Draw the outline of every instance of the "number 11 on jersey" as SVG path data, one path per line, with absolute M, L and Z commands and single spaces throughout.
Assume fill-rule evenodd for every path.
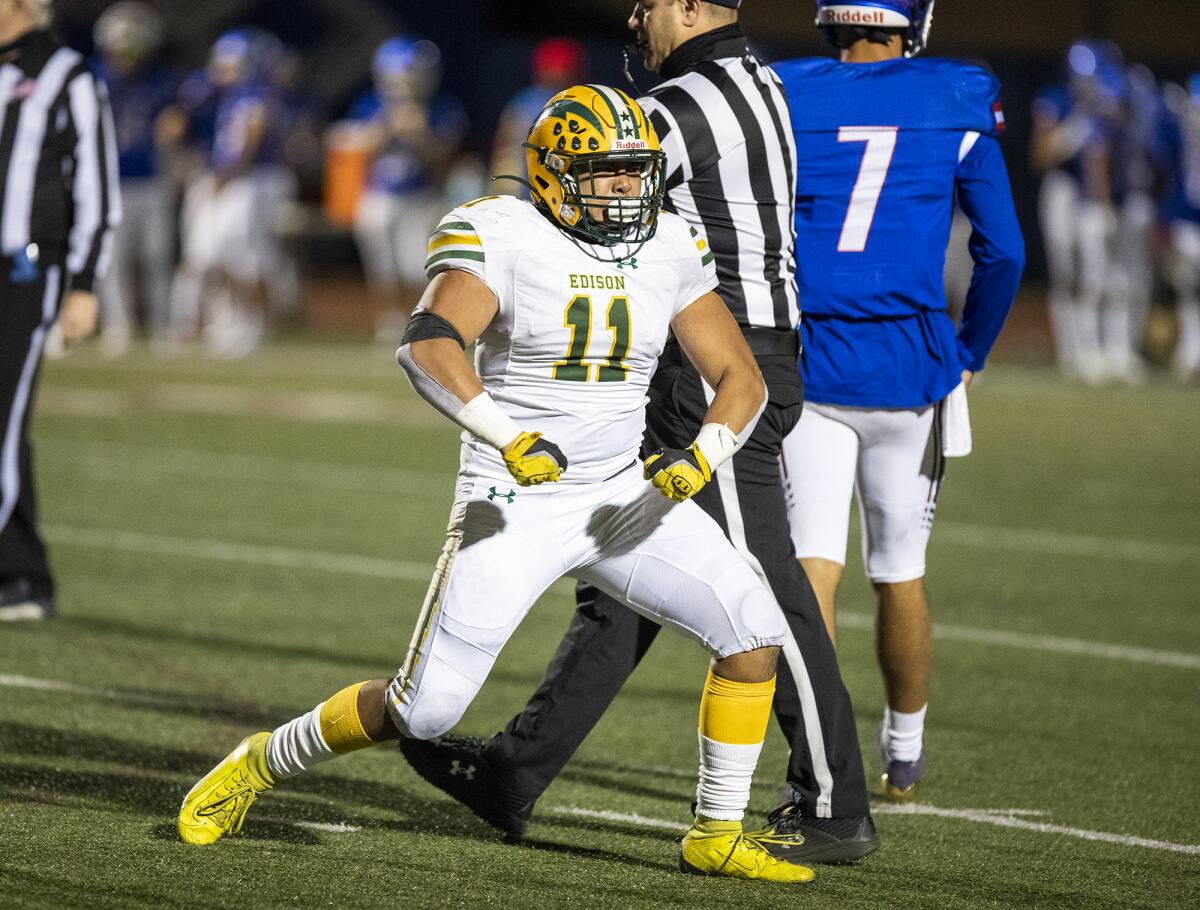
M 841 127 L 838 133 L 838 143 L 865 142 L 866 146 L 857 179 L 852 192 L 849 206 L 838 243 L 838 252 L 864 252 L 866 247 L 878 203 L 891 163 L 898 137 L 898 127 Z
M 623 381 L 628 377 L 629 367 L 625 361 L 630 351 L 630 311 L 628 297 L 615 295 L 611 300 L 606 315 L 606 325 L 613 337 L 609 353 L 602 364 L 590 365 L 584 361 L 588 354 L 592 328 L 592 301 L 589 295 L 576 295 L 565 309 L 564 325 L 570 329 L 570 340 L 566 357 L 554 365 L 552 375 L 555 380 L 587 382 L 593 375 L 598 382 Z

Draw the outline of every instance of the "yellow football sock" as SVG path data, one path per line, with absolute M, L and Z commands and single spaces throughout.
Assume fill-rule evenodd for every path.
M 340 755 L 372 746 L 376 743 L 365 732 L 358 710 L 358 699 L 359 691 L 367 682 L 361 682 L 345 688 L 326 701 L 320 708 L 320 728 L 322 736 L 331 751 Z
M 704 835 L 737 833 L 749 799 L 751 782 L 766 732 L 775 686 L 775 677 L 763 683 L 740 683 L 717 676 L 710 669 L 701 701 L 699 721 L 700 774 L 697 790 L 697 809 L 696 830 Z
M 759 744 L 764 741 L 776 684 L 775 677 L 761 683 L 742 683 L 716 676 L 710 669 L 706 680 L 700 705 L 699 732 L 710 740 L 726 744 L 747 745 Z

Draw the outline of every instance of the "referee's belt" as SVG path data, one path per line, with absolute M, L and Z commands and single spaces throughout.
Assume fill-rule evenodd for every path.
M 741 330 L 749 348 L 756 358 L 764 357 L 785 356 L 797 361 L 800 353 L 799 334 L 793 330 L 783 330 L 761 327 L 750 327 L 742 326 Z M 659 361 L 670 364 L 685 364 L 689 362 L 679 343 L 672 338 L 666 345 Z

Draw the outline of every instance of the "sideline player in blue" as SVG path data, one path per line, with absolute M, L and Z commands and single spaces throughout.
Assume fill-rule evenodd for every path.
M 102 58 L 99 73 L 109 88 L 118 151 L 124 219 L 114 236 L 112 263 L 101 291 L 102 343 L 107 356 L 120 356 L 128 350 L 138 318 L 137 290 L 141 287 L 142 311 L 151 337 L 161 336 L 168 327 L 174 232 L 172 191 L 156 125 L 159 117 L 175 100 L 178 80 L 159 58 L 164 36 L 162 18 L 149 4 L 125 0 L 108 8 L 97 21 L 93 34 Z
M 1168 96 L 1171 115 L 1168 131 L 1171 172 L 1170 187 L 1163 204 L 1165 216 L 1169 223 L 1173 261 L 1169 274 L 1176 296 L 1178 339 L 1172 362 L 1173 373 L 1180 382 L 1191 382 L 1200 376 L 1200 72 L 1190 76 L 1186 87 L 1172 85 Z
M 791 530 L 797 553 L 815 590 L 833 638 L 835 593 L 844 568 L 851 497 L 857 491 L 862 516 L 864 560 L 878 597 L 877 648 L 888 699 L 879 740 L 885 795 L 909 799 L 924 770 L 923 730 L 932 649 L 931 628 L 924 586 L 925 554 L 946 457 L 970 451 L 964 387 L 983 366 L 1013 302 L 1024 265 L 1024 247 L 998 138 L 1003 122 L 995 77 L 977 66 L 946 59 L 912 59 L 927 43 L 934 0 L 817 0 L 818 24 L 840 52 L 840 60 L 800 59 L 774 65 L 787 94 L 797 146 L 797 278 L 804 317 L 801 328 L 806 405 L 799 423 L 783 444 Z M 956 196 L 973 229 L 969 247 L 976 266 L 959 328 L 948 317 L 942 272 Z
M 1064 375 L 1095 385 L 1106 379 L 1102 324 L 1107 320 L 1107 284 L 1113 245 L 1111 183 L 1108 175 L 1113 139 L 1119 125 L 1124 65 L 1123 55 L 1113 43 L 1088 39 L 1074 43 L 1064 58 L 1064 82 L 1044 88 L 1034 99 L 1030 162 L 1042 176 L 1039 205 L 1040 222 L 1050 280 L 1048 304 L 1058 363 Z
M 439 90 L 442 76 L 442 53 L 432 41 L 399 36 L 386 40 L 376 51 L 372 66 L 373 88 L 356 101 L 348 116 L 359 123 L 357 142 L 367 151 L 370 160 L 367 186 L 356 211 L 354 231 L 377 316 L 376 335 L 380 341 L 398 341 L 417 298 L 413 294 L 425 278 L 424 267 L 428 238 L 436 224 L 441 185 L 449 165 L 469 127 L 459 101 Z

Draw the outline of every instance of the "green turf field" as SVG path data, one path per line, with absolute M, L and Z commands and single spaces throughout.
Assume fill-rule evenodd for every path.
M 694 789 L 696 704 L 706 662 L 696 646 L 665 636 L 541 805 L 524 846 L 512 846 L 415 777 L 391 747 L 351 756 L 266 795 L 251 811 L 243 834 L 206 849 L 175 840 L 174 815 L 185 790 L 247 732 L 270 728 L 353 681 L 390 674 L 402 659 L 446 522 L 456 461 L 456 434 L 411 393 L 386 349 L 291 342 L 240 364 L 135 357 L 112 365 L 88 354 L 47 366 L 35 433 L 43 512 L 61 588 L 57 622 L 0 628 L 0 906 L 43 907 L 643 907 L 1178 907 L 1194 905 L 1200 867 L 1200 593 L 1200 392 L 1163 385 L 1098 391 L 1065 384 L 1045 370 L 994 366 L 972 396 L 977 454 L 951 463 L 930 555 L 930 587 L 939 633 L 928 733 L 931 767 L 920 803 L 903 812 L 876 807 L 884 850 L 856 867 L 818 867 L 818 882 L 804 890 L 685 877 L 675 872 L 676 845 Z M 569 588 L 561 585 L 536 606 L 458 730 L 492 733 L 531 693 L 571 613 Z M 854 546 L 842 599 L 841 660 L 867 750 L 883 703 L 869 635 L 872 602 Z M 760 768 L 752 821 L 773 808 L 786 748 L 773 729 Z

